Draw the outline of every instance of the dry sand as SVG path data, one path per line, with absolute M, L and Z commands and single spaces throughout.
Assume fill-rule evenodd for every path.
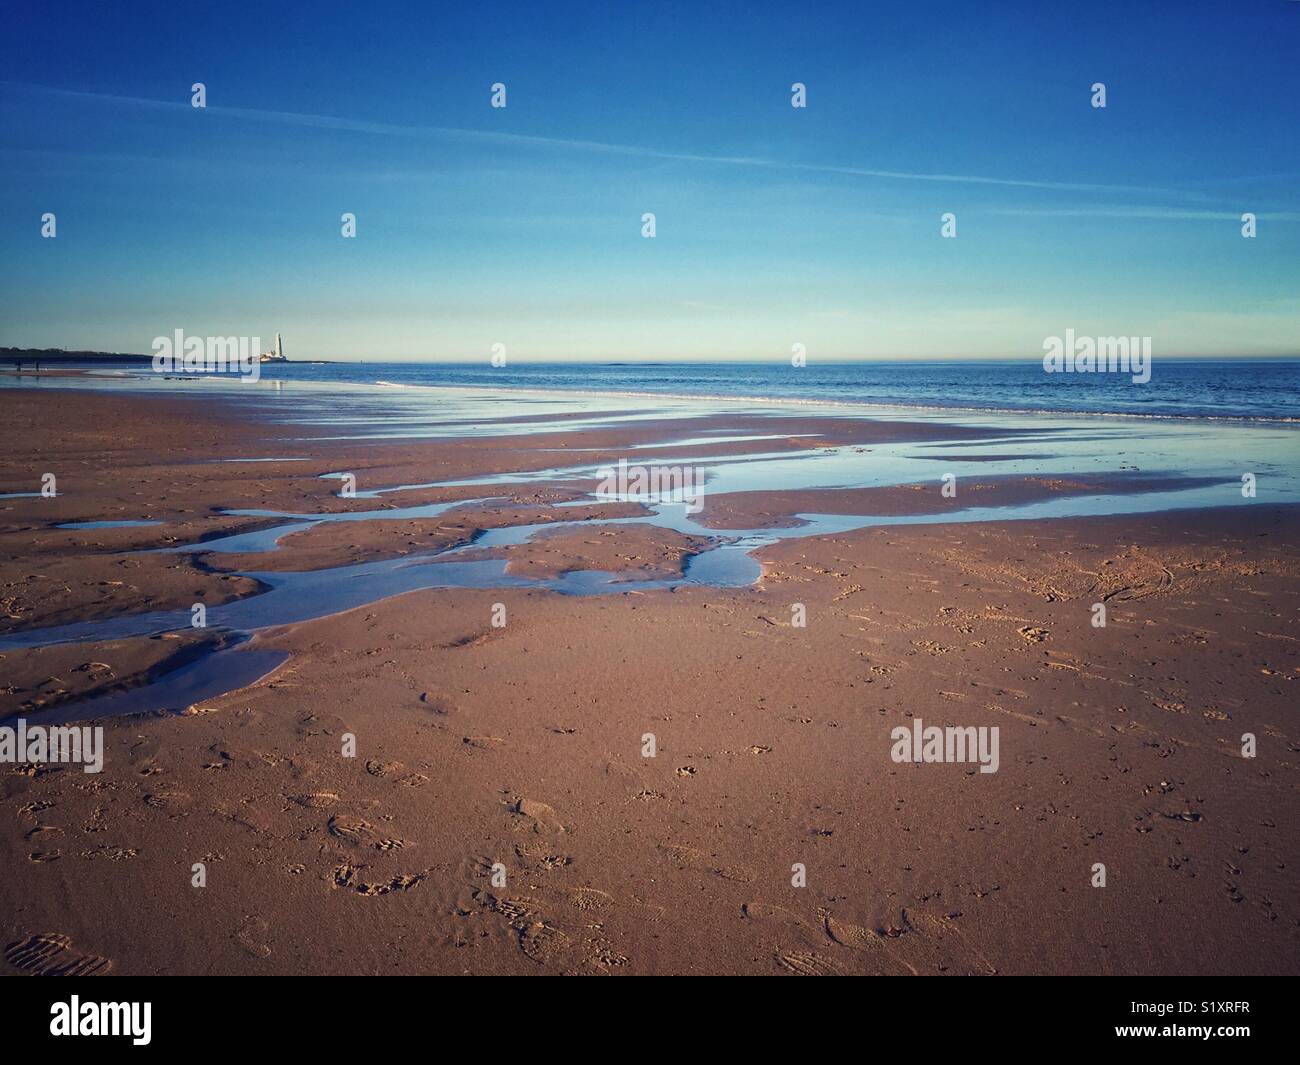
M 742 591 L 695 587 L 579 598 L 532 589 L 416 592 L 258 637 L 291 656 L 269 679 L 170 716 L 106 719 L 106 769 L 0 767 L 0 925 L 8 970 L 143 973 L 1294 973 L 1300 970 L 1296 683 L 1300 675 L 1300 526 L 1295 508 L 1258 507 L 1165 516 L 877 528 L 765 547 L 761 584 Z M 1 392 L 13 441 L 0 490 L 18 491 L 56 470 L 60 498 L 0 500 L 0 598 L 7 630 L 255 594 L 256 583 L 223 571 L 250 566 L 251 556 L 136 555 L 131 550 L 273 525 L 214 513 L 217 506 L 313 512 L 475 498 L 480 488 L 431 489 L 374 499 L 338 500 L 321 472 L 357 470 L 362 487 L 555 466 L 554 447 L 600 448 L 582 459 L 617 459 L 660 427 L 434 443 L 291 443 L 267 426 L 193 399 Z M 287 538 L 262 569 L 335 565 L 466 542 L 477 528 L 591 515 L 593 524 L 501 552 L 527 576 L 598 567 L 636 578 L 677 573 L 691 538 L 643 525 L 601 527 L 599 517 L 636 516 L 634 503 L 556 513 L 582 486 L 523 484 L 491 508 L 467 508 L 424 521 L 337 523 Z M 142 683 L 205 637 L 189 635 L 3 653 L 3 713 L 32 712 L 89 691 Z M 890 729 L 913 720 L 1000 728 L 1000 769 L 891 761 Z M 704 516 L 722 525 L 779 523 L 828 499 L 713 497 Z M 979 430 L 844 419 L 830 442 L 863 447 L 887 439 L 980 439 Z M 881 489 L 858 500 L 871 513 L 935 513 L 934 489 Z M 989 498 L 1005 502 L 1097 487 L 980 479 Z M 149 529 L 54 530 L 53 522 L 111 518 L 161 520 Z M 808 448 L 806 421 L 790 418 L 760 450 Z M 213 464 L 221 457 L 307 455 L 298 463 Z M 1258 757 L 1241 758 L 1242 733 L 1258 737 Z M 1091 625 L 1093 602 L 1108 604 L 1106 628 Z M 206 865 L 207 887 L 191 887 L 193 863 Z M 1095 863 L 1106 865 L 1106 887 L 1091 887 Z M 356 758 L 341 757 L 345 734 L 356 736 Z M 745 432 L 745 417 L 710 423 Z

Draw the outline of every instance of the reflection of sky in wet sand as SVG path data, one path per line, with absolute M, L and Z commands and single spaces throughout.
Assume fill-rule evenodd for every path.
M 744 588 L 762 575 L 753 550 L 782 541 L 886 525 L 997 521 L 1147 513 L 1176 509 L 1300 501 L 1300 434 L 1286 426 L 1064 417 L 908 412 L 897 412 L 907 421 L 990 429 L 993 435 L 975 440 L 874 443 L 747 454 L 728 453 L 725 445 L 790 438 L 787 434 L 735 433 L 678 422 L 660 441 L 617 449 L 632 465 L 690 467 L 705 472 L 705 513 L 710 495 L 824 488 L 870 488 L 938 481 L 955 474 L 958 489 L 950 511 L 907 515 L 801 514 L 790 528 L 719 530 L 706 527 L 681 503 L 627 494 L 600 497 L 642 502 L 646 515 L 589 522 L 551 522 L 483 530 L 468 547 L 306 572 L 244 572 L 267 589 L 258 595 L 207 609 L 210 628 L 242 634 L 326 616 L 406 592 L 434 588 L 537 588 L 581 596 L 699 585 Z M 295 387 L 292 410 L 271 410 L 279 420 L 305 426 L 347 428 L 347 439 L 524 435 L 703 417 L 720 412 L 810 419 L 842 417 L 862 411 L 619 397 L 616 411 L 610 397 L 499 394 L 437 389 L 394 389 L 356 401 L 357 386 Z M 582 570 L 539 581 L 506 573 L 506 559 L 475 557 L 477 549 L 515 547 L 544 530 L 636 523 L 653 525 L 702 538 L 709 546 L 686 560 L 684 575 L 676 580 L 620 580 L 608 573 Z M 273 519 L 269 527 L 164 550 L 197 553 L 257 553 L 275 551 L 281 538 L 323 523 L 425 519 L 464 509 L 504 499 L 509 485 L 598 481 L 610 465 L 588 461 L 543 469 L 416 484 L 358 488 L 357 498 L 399 497 L 405 490 L 483 485 L 480 499 L 337 513 L 230 510 L 228 515 Z M 181 707 L 252 682 L 279 662 L 277 655 L 245 646 L 219 650 L 135 692 L 60 711 L 59 718 Z M 160 611 L 0 636 L 0 650 L 147 635 L 190 628 L 190 612 Z M 1116 490 L 999 506 L 966 506 L 961 486 L 995 477 L 1101 478 L 1117 476 Z M 1165 477 L 1175 482 L 1167 491 L 1123 491 L 1124 476 Z M 1257 499 L 1242 498 L 1240 476 L 1249 471 L 1257 479 Z M 686 460 L 670 448 L 708 447 L 710 455 Z M 589 497 L 546 506 L 551 511 L 592 504 Z M 104 521 L 71 524 L 83 528 L 147 524 Z M 1214 480 L 1215 484 L 1178 488 L 1181 477 Z
M 60 529 L 78 530 L 95 529 L 144 527 L 160 525 L 162 521 L 152 520 L 95 520 L 89 521 L 60 523 L 56 527 Z

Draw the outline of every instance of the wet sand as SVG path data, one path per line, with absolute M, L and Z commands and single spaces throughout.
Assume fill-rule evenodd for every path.
M 884 526 L 760 546 L 762 581 L 744 589 L 692 585 L 581 597 L 527 587 L 421 590 L 257 635 L 254 644 L 289 656 L 266 680 L 170 714 L 105 719 L 105 770 L 0 766 L 0 930 L 11 963 L 34 934 L 67 937 L 10 972 L 79 966 L 112 973 L 1296 973 L 1300 968 L 1296 681 L 1300 674 L 1300 508 L 1258 504 L 1178 514 Z M 527 577 L 599 568 L 626 580 L 679 576 L 696 539 L 639 521 L 639 503 L 583 501 L 591 479 L 435 487 L 347 500 L 320 474 L 354 470 L 363 489 L 568 466 L 559 449 L 608 463 L 664 438 L 663 423 L 451 441 L 312 441 L 200 399 L 3 391 L 13 442 L 0 492 L 38 490 L 42 472 L 57 472 L 59 497 L 0 499 L 0 632 L 255 596 L 258 582 L 234 572 L 315 569 L 470 544 L 479 530 L 584 519 L 524 545 L 469 549 Z M 781 527 L 803 512 L 918 514 L 1098 491 L 1153 491 L 1160 475 L 986 478 L 972 462 L 951 501 L 935 485 L 710 496 L 700 522 L 713 529 Z M 217 634 L 189 633 L 3 652 L 2 714 L 34 713 L 89 693 L 140 686 Z M 940 424 L 726 415 L 683 426 L 772 436 L 728 450 L 753 453 L 949 439 L 995 454 L 991 430 Z M 272 554 L 139 554 L 134 552 L 281 525 L 280 519 L 222 515 L 221 508 L 316 514 L 455 502 L 494 497 L 427 518 L 326 523 L 285 536 Z M 1001 765 L 895 763 L 890 730 L 919 718 L 927 724 L 999 727 Z M 55 523 L 104 519 L 162 521 L 144 528 L 57 530 Z M 290 457 L 302 462 L 215 463 L 212 458 Z M 652 454 L 716 455 L 704 444 Z M 1257 757 L 1241 757 L 1242 734 L 1257 737 Z M 191 887 L 193 863 L 206 865 L 207 887 Z

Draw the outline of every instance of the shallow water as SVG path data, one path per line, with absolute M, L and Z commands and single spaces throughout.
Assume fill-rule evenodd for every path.
M 1035 416 L 909 413 L 907 419 L 994 429 L 987 439 L 856 445 L 736 456 L 725 446 L 787 436 L 678 427 L 675 436 L 625 449 L 633 463 L 699 469 L 707 497 L 723 493 L 821 488 L 870 488 L 956 478 L 955 509 L 941 513 L 873 516 L 805 514 L 790 528 L 718 530 L 701 525 L 691 507 L 672 499 L 615 493 L 547 506 L 551 511 L 613 499 L 641 502 L 646 515 L 590 522 L 551 522 L 485 530 L 468 547 L 306 572 L 240 571 L 264 585 L 262 594 L 207 609 L 208 628 L 248 637 L 264 630 L 338 613 L 410 591 L 437 588 L 537 588 L 573 595 L 605 595 L 685 586 L 747 587 L 762 575 L 753 550 L 788 539 L 842 533 L 873 526 L 1022 520 L 1300 501 L 1300 431 L 1288 425 Z M 618 398 L 625 410 L 612 409 L 610 397 L 530 396 L 415 389 L 416 400 L 389 410 L 379 431 L 375 396 L 357 408 L 353 386 L 326 386 L 288 412 L 278 409 L 279 389 L 270 403 L 255 403 L 258 415 L 292 423 L 345 428 L 347 438 L 402 435 L 449 436 L 533 433 L 681 418 L 696 419 L 716 412 L 718 403 Z M 507 560 L 476 557 L 476 549 L 517 546 L 539 533 L 592 525 L 649 524 L 702 538 L 709 546 L 688 558 L 679 579 L 628 581 L 594 570 L 538 581 L 505 573 Z M 59 720 L 180 708 L 252 683 L 277 666 L 279 656 L 244 638 L 135 691 L 72 704 L 53 712 Z M 328 522 L 425 519 L 503 499 L 487 490 L 476 499 L 384 509 L 328 513 L 232 509 L 225 514 L 272 519 L 265 528 L 157 550 L 194 553 L 262 553 L 275 551 L 283 537 Z M 979 507 L 979 493 L 963 493 L 964 483 L 1005 476 L 1064 478 L 1101 475 L 1169 478 L 1170 489 L 1068 496 L 999 507 Z M 0 650 L 153 635 L 190 628 L 189 609 L 133 615 L 14 633 L 0 638 Z M 583 460 L 569 465 L 423 484 L 358 486 L 357 498 L 380 498 L 419 488 L 599 480 L 609 467 Z M 843 417 L 846 412 L 742 405 L 743 414 L 763 416 Z M 64 524 L 68 528 L 100 528 L 151 524 L 108 520 Z M 671 450 L 687 445 L 710 448 L 709 456 L 685 460 Z M 1253 499 L 1241 495 L 1242 473 L 1254 474 L 1258 492 Z M 252 461 L 233 455 L 212 461 Z M 254 390 L 241 403 L 267 393 Z
M 143 527 L 159 525 L 164 523 L 156 520 L 96 520 L 89 521 L 61 523 L 55 526 L 60 529 L 93 529 Z
M 41 714 L 26 715 L 26 720 L 46 725 L 63 724 L 108 717 L 161 712 L 178 712 L 204 701 L 255 683 L 268 676 L 287 660 L 288 655 L 278 651 L 245 647 L 227 647 L 172 671 L 145 686 L 68 703 Z

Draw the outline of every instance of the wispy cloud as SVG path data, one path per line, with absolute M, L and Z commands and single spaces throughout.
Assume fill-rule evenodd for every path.
M 1020 217 L 1059 217 L 1064 218 L 1087 217 L 1144 220 L 1194 220 L 1239 221 L 1244 210 L 1250 210 L 1259 220 L 1293 222 L 1300 221 L 1300 212 L 1286 211 L 1256 210 L 1247 202 L 1243 211 L 1174 208 L 1155 206 L 1106 206 L 1067 208 L 999 207 L 982 209 L 981 213 Z
M 557 149 L 697 164 L 753 168 L 885 180 L 1003 187 L 1051 191 L 1144 193 L 1194 199 L 1203 199 L 1203 194 L 1185 189 L 1078 182 L 1033 180 L 965 174 L 935 173 L 790 161 L 756 156 L 703 154 L 597 141 L 440 126 L 409 125 L 315 114 L 211 105 L 204 108 L 208 115 L 309 128 L 415 139 L 439 139 L 544 149 Z M 54 98 L 89 101 L 171 112 L 190 111 L 190 103 L 83 91 L 18 82 L 0 81 L 3 88 Z

